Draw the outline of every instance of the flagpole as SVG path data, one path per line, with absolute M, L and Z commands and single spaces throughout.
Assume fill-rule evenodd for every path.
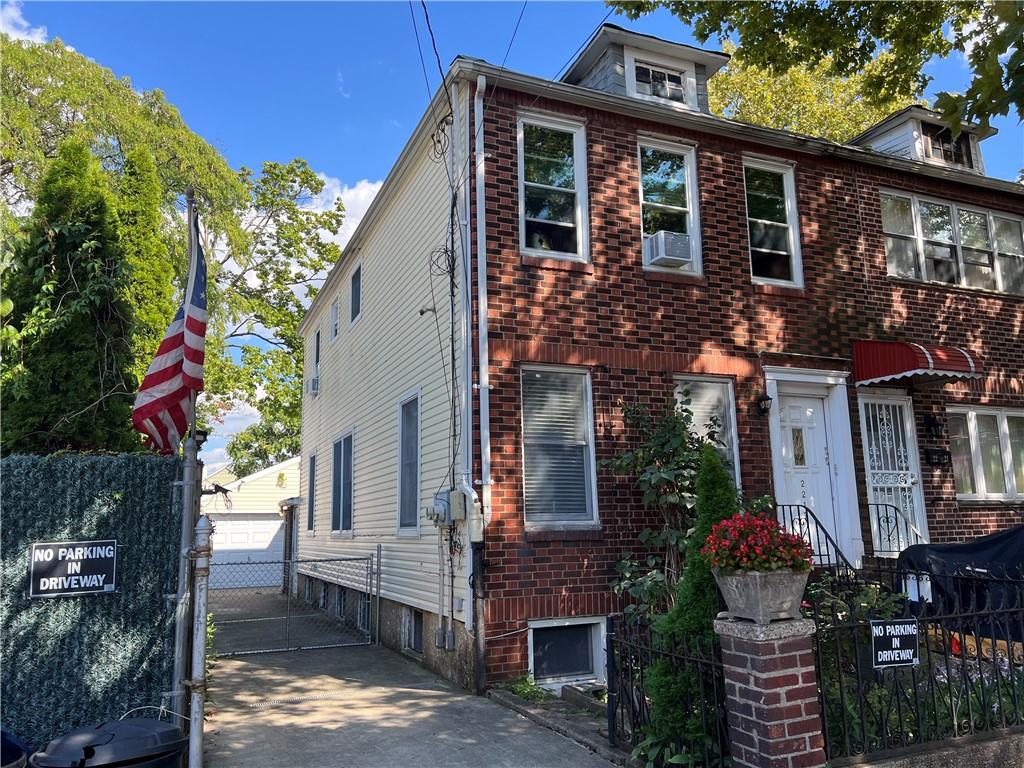
M 201 493 L 201 471 L 197 456 L 199 447 L 196 438 L 196 392 L 189 394 L 191 406 L 189 429 L 183 448 L 182 491 L 181 495 L 182 509 L 178 585 L 176 605 L 173 704 L 173 710 L 183 715 L 190 698 L 186 689 L 188 674 L 188 660 L 191 655 L 190 641 L 192 612 L 191 607 L 191 551 L 198 503 Z M 188 237 L 189 277 L 196 254 L 194 236 L 194 192 L 189 186 L 186 190 L 186 220 Z M 186 301 L 188 292 L 186 285 Z

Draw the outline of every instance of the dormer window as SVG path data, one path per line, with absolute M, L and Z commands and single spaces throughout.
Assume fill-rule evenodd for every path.
M 693 62 L 677 59 L 627 47 L 624 51 L 624 59 L 627 95 L 676 107 L 681 106 L 692 109 L 698 109 L 696 93 L 696 69 Z
M 636 62 L 635 67 L 636 89 L 638 95 L 652 96 L 682 103 L 686 102 L 685 82 L 683 73 L 662 68 L 642 62 Z
M 924 136 L 924 148 L 926 155 L 929 159 L 970 168 L 974 168 L 971 149 L 970 135 L 962 131 L 954 141 L 950 128 L 941 125 L 922 123 L 922 132 Z

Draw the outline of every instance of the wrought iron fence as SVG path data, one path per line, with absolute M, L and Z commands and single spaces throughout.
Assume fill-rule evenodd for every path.
M 857 580 L 822 578 L 809 587 L 804 610 L 816 622 L 815 649 L 826 748 L 829 759 L 877 755 L 891 750 L 919 746 L 951 738 L 1024 724 L 1024 583 L 1019 573 L 963 572 L 934 574 L 887 569 Z M 908 619 L 917 629 L 911 650 L 917 651 L 917 661 L 903 666 L 878 665 L 872 650 L 872 620 Z
M 896 558 L 903 550 L 912 545 L 927 543 L 927 539 L 910 518 L 905 511 L 890 503 L 868 503 L 867 508 L 872 534 L 873 551 L 876 557 Z
M 373 556 L 347 558 L 213 563 L 210 569 L 209 609 L 214 653 L 225 656 L 265 652 L 368 644 L 371 640 L 372 600 L 376 592 L 373 582 Z
M 606 650 L 608 685 L 608 738 L 612 747 L 620 744 L 643 748 L 646 757 L 656 764 L 686 764 L 708 766 L 727 766 L 730 760 L 724 677 L 718 637 L 671 638 L 658 635 L 647 626 L 632 624 L 608 617 L 606 636 Z

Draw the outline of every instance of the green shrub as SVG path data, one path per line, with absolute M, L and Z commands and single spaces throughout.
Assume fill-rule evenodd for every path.
M 552 697 L 552 693 L 535 682 L 534 678 L 530 675 L 525 675 L 508 683 L 504 686 L 508 691 L 521 698 L 527 701 L 534 702 L 538 702 L 546 700 Z

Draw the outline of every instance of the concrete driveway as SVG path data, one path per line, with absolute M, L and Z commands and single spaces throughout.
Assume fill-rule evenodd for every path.
M 209 707 L 214 711 L 206 727 L 206 755 L 208 768 L 304 768 L 323 765 L 347 768 L 607 768 L 612 765 L 575 743 L 485 698 L 465 693 L 400 655 L 383 648 L 366 646 L 250 655 L 219 660 L 213 670 Z

